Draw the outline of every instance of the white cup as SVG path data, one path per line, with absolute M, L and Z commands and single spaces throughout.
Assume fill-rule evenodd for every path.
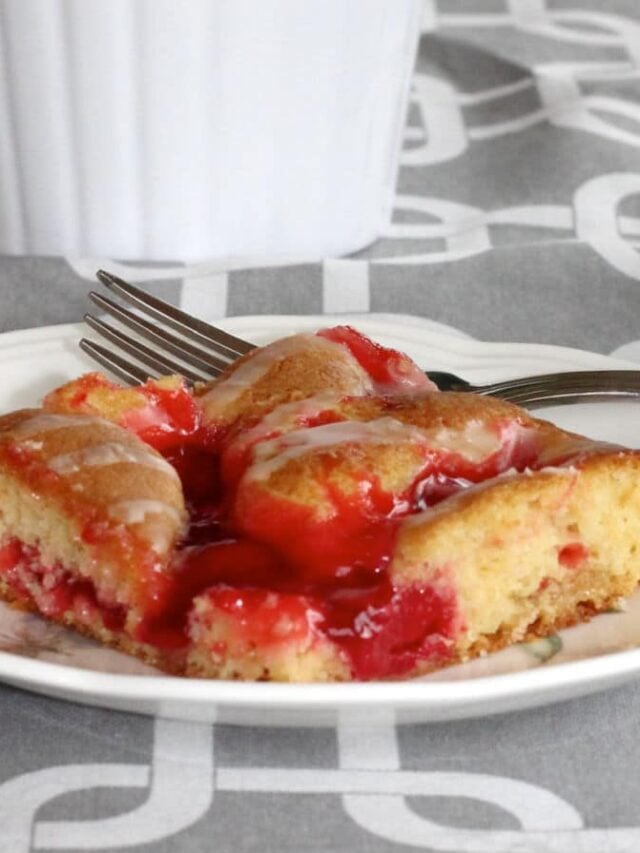
M 0 228 L 0 252 L 189 261 L 234 256 L 336 256 L 373 242 L 389 219 L 401 137 L 419 26 L 420 0 L 0 0 Z

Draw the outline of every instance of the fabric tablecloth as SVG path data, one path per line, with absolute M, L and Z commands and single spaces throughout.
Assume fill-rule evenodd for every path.
M 640 360 L 640 8 L 635 0 L 432 0 L 426 2 L 392 225 L 376 244 L 354 257 L 278 268 L 224 270 L 215 264 L 124 264 L 100 259 L 0 258 L 0 327 L 2 331 L 80 320 L 96 267 L 104 266 L 207 319 L 246 314 L 392 313 L 424 318 L 479 339 L 562 344 Z M 640 739 L 637 735 L 640 681 L 622 688 L 530 711 L 457 722 L 401 727 L 382 721 L 354 731 L 214 727 L 99 710 L 0 687 L 0 852 L 17 853 L 33 850 L 246 851 L 472 851 L 634 852 L 640 850 Z M 375 783 L 362 787 L 357 770 L 374 771 Z

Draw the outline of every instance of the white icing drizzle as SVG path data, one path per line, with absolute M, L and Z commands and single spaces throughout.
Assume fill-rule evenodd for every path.
M 462 430 L 443 428 L 433 431 L 422 429 L 387 416 L 369 422 L 343 421 L 315 427 L 295 430 L 280 437 L 257 444 L 255 451 L 255 462 L 250 475 L 258 479 L 268 478 L 273 472 L 293 459 L 310 451 L 347 443 L 418 444 L 422 446 L 459 454 L 473 462 L 481 461 L 497 451 L 501 445 L 500 437 L 480 421 L 471 422 Z
M 312 451 L 350 443 L 401 444 L 399 443 L 427 444 L 424 432 L 413 426 L 404 424 L 391 417 L 384 417 L 376 420 L 366 422 L 342 421 L 311 428 L 305 428 L 293 431 L 283 436 L 257 445 L 255 452 L 255 463 L 250 469 L 250 476 L 257 479 L 266 479 L 277 469 L 298 457 Z
M 165 502 L 153 499 L 129 499 L 118 501 L 110 505 L 107 511 L 110 516 L 128 525 L 143 523 L 147 516 L 162 514 L 170 516 L 176 523 L 181 523 L 182 519 L 180 514 L 176 508 Z
M 149 499 L 120 500 L 110 505 L 107 510 L 110 517 L 127 525 L 139 524 L 144 522 L 149 515 L 163 515 L 168 516 L 177 524 L 181 524 L 183 520 L 180 513 L 173 506 L 161 501 Z M 146 538 L 151 548 L 158 554 L 164 554 L 171 544 L 174 531 L 162 526 L 155 525 L 146 529 Z
M 178 480 L 177 472 L 166 460 L 152 452 L 150 448 L 143 446 L 128 446 L 119 442 L 108 442 L 91 446 L 75 451 L 55 456 L 48 461 L 49 467 L 59 474 L 68 475 L 76 473 L 86 467 L 102 467 L 124 462 L 137 464 L 158 470 Z
M 301 423 L 325 410 L 337 407 L 343 396 L 330 392 L 322 392 L 321 394 L 295 401 L 281 404 L 262 418 L 256 426 L 242 432 L 234 441 L 241 445 L 250 445 L 264 439 L 271 433 L 280 434 L 296 428 L 301 428 Z
M 279 430 L 308 419 L 327 409 L 334 408 L 338 406 L 344 395 L 327 391 L 313 396 L 279 405 L 265 416 L 257 426 L 245 432 L 246 436 L 255 437 L 273 430 Z
M 199 399 L 204 407 L 219 406 L 223 408 L 233 403 L 249 388 L 261 380 L 275 363 L 287 357 L 300 353 L 313 351 L 314 357 L 319 359 L 328 358 L 336 355 L 345 356 L 345 348 L 341 345 L 313 334 L 304 333 L 281 339 L 267 346 L 258 349 L 227 378 L 220 380 Z M 351 393 L 362 394 L 372 390 L 372 383 L 369 377 L 354 359 L 353 361 L 354 371 L 361 373 L 361 384 Z
M 443 427 L 434 432 L 426 431 L 429 442 L 436 446 L 461 455 L 470 461 L 475 462 L 481 461 L 498 450 L 501 446 L 500 436 L 494 431 L 487 428 L 486 424 L 480 420 L 473 420 L 466 423 L 462 430 Z
M 120 442 L 114 441 L 89 446 L 80 450 L 55 456 L 47 462 L 53 470 L 64 475 L 72 474 L 86 466 L 105 466 L 121 462 L 133 462 L 160 470 L 176 479 L 177 473 L 169 463 L 144 446 L 128 446 Z M 121 433 L 121 428 L 109 421 L 91 416 L 64 415 L 49 413 L 40 413 L 19 424 L 13 431 L 17 439 L 25 438 L 24 445 L 33 449 L 41 449 L 43 442 L 31 440 L 30 436 L 76 427 L 90 427 L 98 424 L 109 427 L 112 433 Z M 161 500 L 140 498 L 116 501 L 108 506 L 106 511 L 111 518 L 126 525 L 141 524 L 150 516 L 167 515 L 177 526 L 184 522 L 183 514 L 173 506 Z M 158 553 L 163 554 L 172 542 L 173 530 L 155 526 L 148 533 L 150 547 Z
M 113 428 L 113 424 L 106 420 L 86 415 L 67 415 L 48 413 L 43 413 L 32 416 L 11 429 L 12 433 L 19 438 L 27 438 L 34 435 L 65 429 L 99 423 L 103 425 L 108 425 Z
M 44 444 L 42 440 L 28 439 L 20 442 L 21 447 L 28 450 L 33 451 L 41 451 Z

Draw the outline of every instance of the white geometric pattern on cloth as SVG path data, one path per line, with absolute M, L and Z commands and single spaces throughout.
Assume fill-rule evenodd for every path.
M 412 82 L 410 101 L 418 116 L 421 125 L 412 124 L 405 129 L 404 135 L 405 147 L 401 154 L 400 162 L 402 166 L 425 166 L 452 160 L 464 153 L 468 146 L 468 138 L 461 106 L 463 96 L 458 95 L 450 82 L 437 77 L 415 72 Z M 507 86 L 509 92 L 522 88 L 522 83 Z M 531 85 L 530 80 L 525 80 L 526 88 Z
M 165 839 L 185 830 L 205 816 L 211 806 L 216 791 L 294 794 L 339 794 L 345 814 L 369 833 L 394 843 L 452 853 L 562 853 L 578 851 L 582 853 L 636 853 L 640 847 L 640 828 L 586 829 L 579 811 L 551 791 L 513 778 L 470 772 L 406 771 L 401 769 L 395 724 L 382 712 L 373 718 L 368 711 L 366 727 L 358 717 L 344 717 L 337 729 L 340 769 L 271 767 L 221 767 L 214 764 L 213 729 L 210 725 L 156 720 L 152 765 L 93 764 L 60 766 L 18 776 L 0 786 L 0 853 L 27 853 L 32 849 L 94 850 L 132 847 Z M 40 821 L 35 819 L 38 809 L 61 794 L 96 787 L 149 788 L 145 803 L 123 814 L 97 820 Z M 406 797 L 447 797 L 481 801 L 502 809 L 521 824 L 518 830 L 463 829 L 438 823 L 417 814 L 407 803 Z
M 165 720 L 157 720 L 151 766 L 128 764 L 96 764 L 57 766 L 16 777 L 0 786 L 0 853 L 26 853 L 33 848 L 97 850 L 114 847 L 129 847 L 156 841 L 179 832 L 199 820 L 209 810 L 213 797 L 214 776 L 213 767 L 213 727 Z M 141 806 L 124 814 L 99 820 L 77 821 L 33 822 L 38 809 L 54 798 L 63 794 L 98 787 L 149 788 L 149 796 Z
M 412 144 L 401 153 L 402 166 L 424 166 L 452 160 L 464 153 L 471 141 L 482 141 L 526 130 L 544 121 L 557 126 L 572 128 L 623 144 L 640 148 L 640 105 L 619 98 L 582 95 L 579 82 L 628 80 L 640 76 L 638 69 L 628 63 L 585 63 L 543 63 L 530 68 L 531 76 L 515 82 L 471 93 L 457 92 L 449 81 L 422 73 L 414 74 L 411 92 L 411 103 L 417 111 L 422 127 L 413 124 L 405 129 L 404 141 Z M 463 108 L 506 98 L 530 89 L 537 91 L 542 107 L 510 120 L 483 125 L 465 123 Z M 598 116 L 598 111 L 638 123 L 638 133 L 628 131 Z
M 617 211 L 620 204 L 625 198 L 640 192 L 640 174 L 622 174 L 600 175 L 583 184 L 575 193 L 576 236 L 587 243 L 605 260 L 615 268 L 632 278 L 640 279 L 640 257 L 634 245 L 629 244 L 620 237 Z M 638 224 L 637 219 L 632 226 L 633 236 L 638 237 Z
M 488 211 L 450 201 L 420 196 L 397 196 L 396 209 L 424 215 L 426 222 L 392 223 L 384 235 L 388 239 L 445 239 L 447 249 L 411 254 L 378 256 L 370 263 L 401 264 L 428 264 L 459 260 L 488 251 L 493 247 L 488 226 L 517 225 L 521 227 L 553 229 L 565 235 L 569 232 L 588 245 L 612 266 L 630 277 L 640 280 L 640 258 L 634 246 L 640 236 L 640 217 L 618 217 L 618 206 L 627 198 L 640 192 L 640 173 L 602 174 L 589 180 L 575 190 L 573 209 L 559 205 L 525 205 Z
M 544 120 L 558 126 L 578 129 L 623 144 L 640 147 L 640 105 L 620 98 L 582 95 L 580 82 L 640 79 L 640 24 L 622 16 L 584 10 L 549 9 L 545 0 L 507 0 L 507 12 L 439 14 L 432 0 L 424 5 L 423 32 L 452 28 L 511 27 L 517 31 L 573 45 L 618 47 L 628 55 L 626 60 L 557 61 L 532 64 L 529 69 L 531 76 L 515 82 L 470 93 L 456 92 L 451 82 L 419 73 L 414 75 L 411 99 L 420 116 L 422 128 L 414 125 L 406 129 L 406 142 L 419 142 L 403 152 L 401 162 L 404 166 L 432 164 L 455 158 L 466 150 L 469 140 L 485 140 L 525 130 Z M 462 107 L 505 98 L 531 88 L 536 88 L 542 107 L 515 119 L 488 125 L 465 125 Z M 599 111 L 638 123 L 638 132 L 628 131 L 598 116 Z
M 435 20 L 437 29 L 461 27 L 465 28 L 486 27 L 509 27 L 521 32 L 545 37 L 560 42 L 594 46 L 620 47 L 624 49 L 635 67 L 640 66 L 640 25 L 630 18 L 612 13 L 582 9 L 550 8 L 545 0 L 505 0 L 506 12 L 493 12 L 441 14 L 437 12 L 425 13 L 423 20 L 430 31 Z M 435 0 L 427 0 L 427 6 L 433 8 Z

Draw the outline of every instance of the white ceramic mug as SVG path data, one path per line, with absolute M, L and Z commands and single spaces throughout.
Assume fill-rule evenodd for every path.
M 333 256 L 353 251 L 374 240 L 388 220 L 416 41 L 421 0 L 0 0 L 0 252 L 181 260 L 197 260 L 227 256 Z

